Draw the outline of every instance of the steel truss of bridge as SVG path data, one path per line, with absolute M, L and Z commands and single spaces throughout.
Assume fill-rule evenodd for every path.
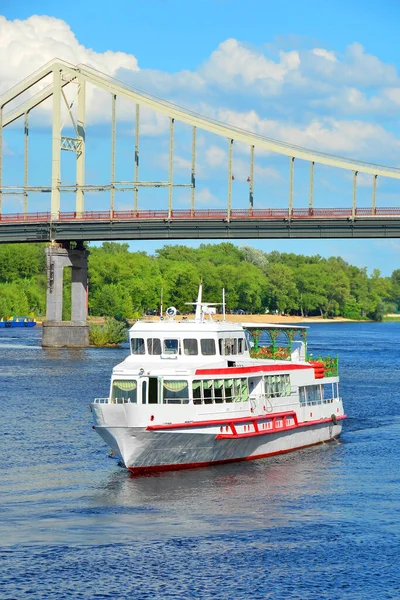
M 294 239 L 309 238 L 389 238 L 400 237 L 400 210 L 392 208 L 376 209 L 373 215 L 369 209 L 344 209 L 294 209 L 291 214 L 279 209 L 265 209 L 255 210 L 231 209 L 229 219 L 227 211 L 217 210 L 207 210 L 147 211 L 84 212 L 80 214 L 72 213 L 59 213 L 58 218 L 53 220 L 51 213 L 11 214 L 3 214 L 0 219 L 0 243 L 23 242 L 45 242 L 119 240 L 192 239 L 213 239 L 290 238 Z
M 310 238 L 361 238 L 400 237 L 400 208 L 378 208 L 377 203 L 378 180 L 400 180 L 400 169 L 327 154 L 272 139 L 199 114 L 143 92 L 84 65 L 74 65 L 55 59 L 0 96 L 0 242 L 143 239 Z M 88 183 L 85 165 L 87 122 L 91 106 L 86 101 L 87 84 L 109 95 L 111 115 L 110 168 L 101 184 Z M 226 172 L 226 190 L 218 200 L 227 201 L 223 210 L 197 210 L 198 132 L 208 132 L 218 137 L 226 147 L 226 164 L 221 166 Z M 143 181 L 139 167 L 143 129 L 143 111 L 153 111 L 169 121 L 168 176 L 166 181 Z M 256 169 L 255 157 L 267 153 L 288 157 L 287 205 L 273 209 L 256 209 L 254 204 Z M 51 97 L 51 181 L 32 186 L 30 164 L 30 113 Z M 316 208 L 314 200 L 315 169 L 319 164 L 350 174 L 349 183 L 352 187 L 351 208 Z M 117 181 L 116 157 L 117 99 L 131 104 L 134 135 L 132 142 L 132 181 Z M 24 157 L 23 183 L 16 186 L 3 185 L 5 147 L 3 130 L 18 120 L 23 121 Z M 249 150 L 248 179 L 248 196 L 242 209 L 234 208 L 232 189 L 234 152 L 238 144 L 244 144 Z M 178 122 L 191 129 L 190 158 L 185 182 L 178 183 L 174 170 L 176 126 Z M 299 161 L 309 163 L 308 207 L 296 208 L 294 204 L 295 165 Z M 166 187 L 168 198 L 168 210 L 141 210 L 140 189 Z M 75 154 L 76 172 L 75 183 L 62 180 L 61 155 L 64 150 Z M 94 192 L 109 196 L 109 210 L 102 212 L 87 212 L 86 196 Z M 361 174 L 363 186 L 367 177 L 370 181 L 372 194 L 370 208 L 358 207 L 357 191 Z M 29 204 L 32 196 L 47 194 L 50 200 L 48 212 L 32 213 Z M 191 210 L 174 210 L 174 193 L 176 188 L 186 188 Z M 4 212 L 3 199 L 18 198 L 23 204 L 23 214 L 8 214 Z M 132 197 L 132 211 L 117 211 L 116 192 L 124 192 Z M 61 212 L 61 197 L 67 193 L 75 195 L 75 212 Z M 62 108 L 64 104 L 75 137 L 63 136 Z M 268 193 L 267 188 L 258 202 L 264 204 Z M 74 99 L 71 103 L 66 95 L 67 90 L 72 91 Z

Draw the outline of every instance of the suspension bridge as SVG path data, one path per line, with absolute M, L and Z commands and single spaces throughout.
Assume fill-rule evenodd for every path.
M 57 345 L 67 333 L 61 321 L 63 268 L 72 267 L 72 306 L 71 345 L 84 345 L 73 329 L 86 324 L 86 299 L 87 253 L 80 242 L 101 240 L 302 238 L 400 238 L 400 207 L 382 207 L 377 204 L 377 180 L 400 180 L 400 169 L 327 154 L 282 142 L 204 116 L 138 90 L 85 65 L 72 65 L 56 58 L 0 96 L 0 242 L 52 242 L 47 251 L 48 278 L 47 317 L 49 324 L 48 345 Z M 88 86 L 108 95 L 110 110 L 110 161 L 105 180 L 87 184 L 87 125 L 92 109 L 87 99 Z M 226 148 L 226 164 L 222 165 L 226 185 L 218 207 L 200 208 L 196 198 L 198 174 L 198 146 L 201 133 L 213 134 Z M 141 176 L 142 120 L 149 110 L 159 114 L 168 124 L 167 178 L 152 181 Z M 284 205 L 268 207 L 259 188 L 260 203 L 255 196 L 256 159 L 262 155 L 287 157 L 287 200 Z M 351 193 L 349 206 L 334 208 L 322 207 L 315 197 L 315 171 L 320 165 L 350 174 Z M 51 153 L 40 158 L 49 168 L 50 177 L 40 185 L 32 175 L 30 144 L 32 115 L 48 105 L 51 133 Z M 132 180 L 117 180 L 117 100 L 129 105 L 134 124 L 132 148 Z M 10 185 L 5 167 L 6 128 L 23 121 L 23 173 L 17 185 Z M 233 205 L 234 153 L 239 144 L 248 148 L 248 189 L 240 206 Z M 180 123 L 190 130 L 190 154 L 187 182 L 176 179 L 176 130 Z M 309 168 L 307 206 L 297 207 L 294 202 L 294 179 L 298 163 Z M 360 176 L 370 178 L 371 198 L 368 206 L 359 206 L 357 195 Z M 62 179 L 62 153 L 75 154 L 74 183 Z M 167 205 L 161 208 L 149 201 L 149 191 L 164 188 L 167 196 Z M 184 190 L 188 194 L 190 207 L 186 209 L 178 208 L 174 202 L 176 192 Z M 132 202 L 129 208 L 117 206 L 116 197 L 121 192 L 127 193 Z M 107 207 L 102 203 L 88 210 L 87 200 L 89 196 L 107 198 Z M 62 198 L 74 198 L 73 209 L 62 210 Z M 146 207 L 140 200 L 142 189 L 147 191 Z M 32 210 L 32 196 L 41 210 Z M 61 121 L 63 112 L 67 116 L 68 126 Z M 69 89 L 73 90 L 73 103 L 68 97 Z M 15 212 L 16 202 L 23 208 Z M 70 242 L 78 242 L 71 250 Z M 57 328 L 64 329 L 59 336 Z

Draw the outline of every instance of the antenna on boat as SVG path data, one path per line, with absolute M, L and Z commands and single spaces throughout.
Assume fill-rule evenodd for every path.
M 196 307 L 195 314 L 195 321 L 203 321 L 203 315 L 207 314 L 210 315 L 210 319 L 212 320 L 212 315 L 216 313 L 215 309 L 210 307 L 212 307 L 222 303 L 216 303 L 202 302 L 202 279 L 199 285 L 198 297 L 196 302 L 185 302 L 186 305 L 193 305 Z
M 163 315 L 163 289 L 161 286 L 160 301 L 160 316 L 162 319 Z
M 201 279 L 199 286 L 198 295 L 196 305 L 195 320 L 201 320 L 202 299 L 202 281 Z
M 225 318 L 226 314 L 225 307 L 225 288 L 223 288 L 222 291 L 222 303 L 223 321 L 227 320 Z

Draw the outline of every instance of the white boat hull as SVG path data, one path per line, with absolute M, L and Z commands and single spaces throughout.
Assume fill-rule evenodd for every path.
M 201 433 L 177 431 L 148 431 L 144 428 L 126 427 L 95 427 L 98 433 L 111 448 L 128 470 L 135 474 L 151 471 L 189 468 L 237 461 L 250 460 L 284 453 L 329 441 L 340 435 L 342 428 L 341 421 L 309 423 L 305 426 L 285 431 L 267 433 L 261 435 L 230 439 L 218 439 L 215 433 Z

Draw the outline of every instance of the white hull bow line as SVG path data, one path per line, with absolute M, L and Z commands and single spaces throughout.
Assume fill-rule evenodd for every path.
M 95 429 L 122 464 L 134 474 L 165 470 L 197 467 L 267 457 L 326 442 L 340 436 L 345 416 L 338 386 L 337 358 L 311 360 L 307 355 L 307 328 L 298 326 L 234 323 L 212 320 L 213 310 L 202 302 L 200 287 L 194 320 L 175 321 L 175 310 L 166 311 L 169 318 L 158 321 L 138 321 L 129 331 L 131 354 L 113 370 L 109 397 L 95 399 L 91 405 Z

